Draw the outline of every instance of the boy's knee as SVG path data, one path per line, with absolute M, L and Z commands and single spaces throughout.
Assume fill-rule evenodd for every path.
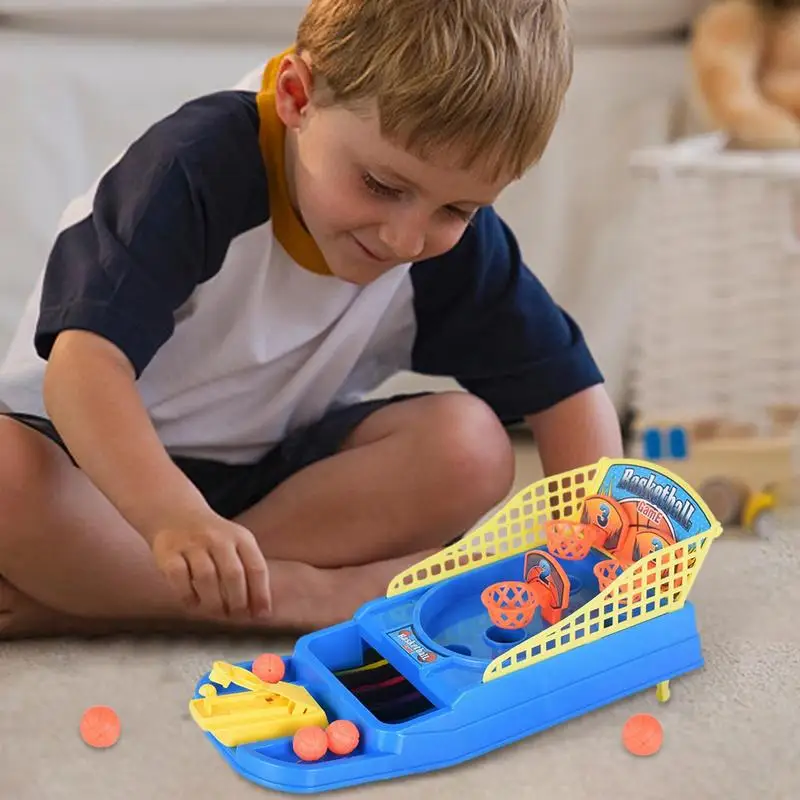
M 458 494 L 461 499 L 469 498 L 479 507 L 491 507 L 505 498 L 512 487 L 515 469 L 514 452 L 508 434 L 492 409 L 476 396 L 455 392 L 431 396 L 425 416 L 422 434 L 421 458 L 430 459 L 439 479 L 449 484 L 448 490 Z

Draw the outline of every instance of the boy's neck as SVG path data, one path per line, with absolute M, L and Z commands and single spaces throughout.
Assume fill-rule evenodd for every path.
M 284 148 L 284 170 L 287 190 L 290 203 L 294 212 L 303 228 L 308 230 L 299 207 L 299 203 L 297 195 L 295 175 L 297 157 L 296 146 L 296 139 L 293 131 L 287 129 L 285 133 Z

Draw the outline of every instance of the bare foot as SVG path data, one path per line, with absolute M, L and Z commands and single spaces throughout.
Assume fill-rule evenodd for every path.
M 270 562 L 270 572 L 275 602 L 274 614 L 268 626 L 296 632 L 316 630 L 349 620 L 365 603 L 385 595 L 391 580 L 404 570 L 438 551 L 430 550 L 411 555 L 358 566 L 329 569 L 321 569 L 294 562 Z

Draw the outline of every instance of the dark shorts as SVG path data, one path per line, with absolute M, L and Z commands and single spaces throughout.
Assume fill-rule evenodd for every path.
M 255 504 L 294 474 L 315 463 L 339 452 L 349 434 L 374 412 L 390 404 L 428 394 L 422 393 L 375 399 L 334 410 L 317 422 L 293 433 L 254 464 L 232 465 L 215 461 L 174 456 L 173 461 L 199 490 L 213 509 L 222 516 L 232 519 Z M 60 446 L 72 458 L 67 447 L 49 419 L 18 413 L 5 414 L 36 430 Z

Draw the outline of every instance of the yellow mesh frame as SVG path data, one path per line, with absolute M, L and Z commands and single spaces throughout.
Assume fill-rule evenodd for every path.
M 599 474 L 598 465 L 593 465 L 541 480 L 522 490 L 486 521 L 453 545 L 417 563 L 394 578 L 388 588 L 387 597 L 393 597 L 426 586 L 432 585 L 484 565 L 508 558 L 546 543 L 545 524 L 550 519 L 569 518 L 580 512 L 584 498 L 595 493 Z
M 609 587 L 565 619 L 522 642 L 492 661 L 484 670 L 483 681 L 489 681 L 682 607 L 705 559 L 711 544 L 723 530 L 699 496 L 675 474 L 658 466 L 659 471 L 684 488 L 712 522 L 709 529 L 643 559 L 622 572 Z M 585 498 L 596 492 L 609 467 L 618 463 L 649 466 L 644 462 L 628 458 L 622 462 L 603 459 L 596 464 L 540 480 L 521 491 L 485 522 L 455 544 L 414 565 L 394 578 L 388 588 L 387 597 L 397 596 L 425 586 L 429 586 L 491 563 L 511 557 L 546 544 L 545 524 L 549 519 L 575 518 L 579 515 Z
M 608 588 L 561 622 L 542 631 L 502 654 L 488 665 L 484 672 L 483 681 L 489 681 L 654 618 L 681 608 L 684 604 L 713 540 L 723 531 L 717 526 L 708 531 L 682 541 L 636 563 L 623 572 Z

